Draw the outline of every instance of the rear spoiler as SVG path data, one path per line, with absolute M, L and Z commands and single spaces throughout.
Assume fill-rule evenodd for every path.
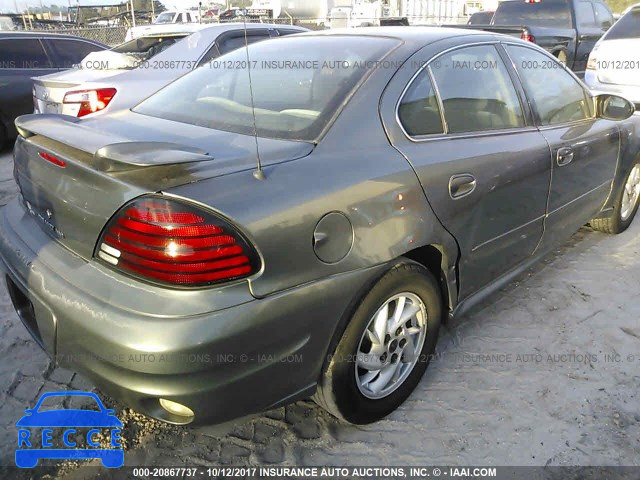
M 131 170 L 143 167 L 162 165 L 173 165 L 214 160 L 207 152 L 200 149 L 178 144 L 165 142 L 136 142 L 108 133 L 104 133 L 80 124 L 81 119 L 65 115 L 49 114 L 19 116 L 15 122 L 19 134 L 26 139 L 36 135 L 40 135 L 60 143 L 92 155 L 94 160 L 91 166 L 99 171 L 110 172 Z
M 165 142 L 124 142 L 106 145 L 95 152 L 94 157 L 95 162 L 94 167 L 99 170 L 107 172 L 129 170 L 144 167 L 160 165 L 173 165 L 214 160 L 206 151 L 178 144 Z

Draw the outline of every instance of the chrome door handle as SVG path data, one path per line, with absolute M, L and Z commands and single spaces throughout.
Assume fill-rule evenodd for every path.
M 573 161 L 574 157 L 574 150 L 570 147 L 562 147 L 557 152 L 557 165 L 561 167 L 567 165 Z
M 471 194 L 475 190 L 477 183 L 475 177 L 469 174 L 459 174 L 451 177 L 449 183 L 449 191 L 451 199 L 458 199 L 466 196 Z

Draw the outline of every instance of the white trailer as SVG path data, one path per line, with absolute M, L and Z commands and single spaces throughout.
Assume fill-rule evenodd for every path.
M 383 15 L 383 6 L 380 0 L 373 2 L 366 0 L 336 0 L 334 6 L 331 10 L 329 15 L 332 28 L 357 27 L 380 25 L 380 20 Z
M 253 9 L 268 9 L 273 11 L 273 17 L 278 18 L 293 19 L 305 21 L 311 21 L 319 25 L 326 23 L 330 11 L 334 4 L 334 0 L 253 0 L 251 7 Z
M 400 0 L 400 15 L 407 18 L 412 25 L 421 24 L 446 24 L 461 23 L 465 10 L 465 0 Z

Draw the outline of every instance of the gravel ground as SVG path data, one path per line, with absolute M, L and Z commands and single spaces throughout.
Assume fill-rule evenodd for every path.
M 640 263 L 639 252 L 640 220 L 625 235 L 609 236 L 583 228 L 571 240 L 472 313 L 443 327 L 436 359 L 414 393 L 399 410 L 381 422 L 363 428 L 343 425 L 308 401 L 287 407 L 215 427 L 177 428 L 158 423 L 124 409 L 102 394 L 106 404 L 114 406 L 125 425 L 125 465 L 231 465 L 264 464 L 291 465 L 466 465 L 640 465 Z M 94 387 L 74 373 L 53 366 L 30 338 L 14 312 L 3 283 L 0 287 L 0 444 L 0 466 L 13 465 L 17 419 L 43 392 L 68 389 L 90 389 Z M 0 206 L 15 193 L 10 152 L 0 153 Z M 50 467 L 49 472 L 61 478 L 82 478 L 84 465 L 66 464 Z

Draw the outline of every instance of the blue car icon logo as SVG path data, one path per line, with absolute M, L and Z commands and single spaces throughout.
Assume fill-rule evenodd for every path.
M 123 424 L 114 414 L 114 410 L 106 409 L 95 393 L 75 391 L 45 393 L 40 398 L 34 408 L 25 410 L 25 415 L 17 422 L 18 432 L 18 448 L 15 452 L 15 462 L 18 467 L 25 468 L 35 467 L 40 459 L 99 459 L 106 468 L 120 468 L 124 462 L 124 454 L 120 435 Z M 66 397 L 66 396 L 89 397 L 95 400 L 100 410 L 63 409 L 39 411 L 45 399 L 53 397 Z M 97 440 L 100 435 L 103 439 L 105 429 L 109 429 L 109 443 L 111 448 L 106 448 Z M 54 445 L 53 438 L 54 429 L 62 437 L 62 445 Z M 75 447 L 80 442 L 84 442 L 86 448 Z M 88 430 L 85 434 L 77 429 Z

